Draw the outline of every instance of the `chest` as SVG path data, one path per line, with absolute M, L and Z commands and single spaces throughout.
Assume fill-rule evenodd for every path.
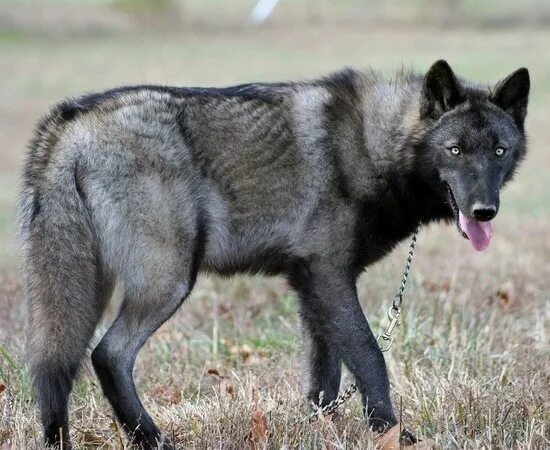
M 391 252 L 396 245 L 412 234 L 421 220 L 420 216 L 412 209 L 393 198 L 389 197 L 375 201 L 365 202 L 358 210 L 357 221 L 354 238 L 354 265 L 358 270 L 362 270 L 366 267 L 376 262 Z

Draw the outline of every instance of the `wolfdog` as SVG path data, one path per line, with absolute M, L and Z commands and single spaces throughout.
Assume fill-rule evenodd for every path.
M 499 208 L 499 189 L 509 180 L 526 153 L 525 121 L 530 83 L 528 70 L 522 67 L 494 86 L 479 85 L 456 76 L 446 61 L 439 60 L 424 75 L 403 71 L 392 77 L 349 69 L 309 82 L 245 84 L 226 88 L 124 87 L 61 102 L 38 124 L 24 168 L 19 210 L 25 296 L 28 303 L 28 362 L 37 395 L 46 443 L 69 448 L 68 397 L 80 363 L 116 282 L 125 287 L 119 314 L 90 356 L 106 398 L 133 442 L 145 448 L 173 448 L 143 406 L 137 394 L 132 375 L 136 355 L 148 338 L 173 314 L 192 291 L 198 272 L 282 274 L 298 295 L 306 364 L 306 395 L 312 402 L 326 404 L 338 395 L 342 363 L 350 368 L 362 397 L 367 425 L 381 432 L 396 424 L 384 359 L 358 301 L 356 281 L 364 268 L 380 259 L 419 225 L 440 220 L 456 223 L 459 231 L 478 251 L 487 248 L 492 232 L 491 222 Z

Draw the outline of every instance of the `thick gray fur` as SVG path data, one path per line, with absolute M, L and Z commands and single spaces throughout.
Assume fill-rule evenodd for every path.
M 347 70 L 313 82 L 243 85 L 224 89 L 143 87 L 121 88 L 60 103 L 39 123 L 25 166 L 19 209 L 26 299 L 28 303 L 28 361 L 37 392 L 47 444 L 69 446 L 67 401 L 76 372 L 116 282 L 124 284 L 124 297 L 118 317 L 91 355 L 103 389 L 118 417 L 135 442 L 145 448 L 172 448 L 140 403 L 131 377 L 136 355 L 149 336 L 173 314 L 190 292 L 198 272 L 284 274 L 299 294 L 306 358 L 306 391 L 311 401 L 326 403 L 338 394 L 342 360 L 356 377 L 370 426 L 383 430 L 397 422 L 391 405 L 385 364 L 358 301 L 354 282 L 363 269 L 383 256 L 422 223 L 455 217 L 447 186 L 463 183 L 443 154 L 430 154 L 441 140 L 439 133 L 463 133 L 457 122 L 471 129 L 474 113 L 489 124 L 479 131 L 480 136 L 498 122 L 497 133 L 509 134 L 510 161 L 492 179 L 501 187 L 525 153 L 523 126 L 528 95 L 515 85 L 526 80 L 524 71 L 492 89 L 455 79 L 445 62 L 437 62 L 428 74 L 401 73 L 390 80 L 373 72 Z M 454 199 L 464 211 L 476 199 L 456 194 Z M 453 114 L 460 119 L 444 121 Z

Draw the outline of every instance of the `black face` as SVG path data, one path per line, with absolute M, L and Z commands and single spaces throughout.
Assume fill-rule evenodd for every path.
M 499 192 L 504 182 L 511 178 L 517 161 L 524 152 L 525 145 L 523 135 L 518 129 L 512 118 L 505 113 L 494 108 L 477 108 L 473 107 L 465 110 L 458 109 L 450 112 L 441 119 L 430 135 L 429 144 L 431 152 L 437 154 L 439 177 L 449 190 L 451 205 L 470 217 L 480 221 L 486 221 L 495 218 L 499 208 Z
M 455 77 L 447 63 L 439 61 L 427 73 L 421 106 L 421 114 L 433 123 L 423 143 L 424 158 L 433 164 L 437 173 L 436 189 L 443 191 L 456 220 L 460 232 L 471 240 L 476 250 L 484 249 L 488 244 L 492 230 L 489 222 L 495 217 L 499 210 L 501 186 L 512 177 L 517 164 L 525 154 L 525 137 L 523 127 L 526 111 L 529 88 L 529 77 L 526 69 L 520 69 L 495 87 L 494 92 L 463 86 Z

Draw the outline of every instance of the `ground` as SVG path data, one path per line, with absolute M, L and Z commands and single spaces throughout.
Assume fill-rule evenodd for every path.
M 332 25 L 320 24 L 202 32 L 160 36 L 33 36 L 0 32 L 0 332 L 0 449 L 41 448 L 41 433 L 24 364 L 24 311 L 18 274 L 13 215 L 21 161 L 34 123 L 57 99 L 123 84 L 148 83 L 209 86 L 250 81 L 311 78 L 346 65 L 375 67 L 387 72 L 404 66 L 424 71 L 433 61 L 444 57 L 460 75 L 486 82 L 496 81 L 522 65 L 530 68 L 533 86 L 527 126 L 530 137 L 530 153 L 515 182 L 505 190 L 490 250 L 477 254 L 453 227 L 433 226 L 422 230 L 404 303 L 404 320 L 392 349 L 386 354 L 396 407 L 406 424 L 421 434 L 429 436 L 442 448 L 548 448 L 550 444 L 550 348 L 548 338 L 550 320 L 548 263 L 550 255 L 550 160 L 549 143 L 550 60 L 545 56 L 550 45 L 550 31 L 517 28 L 487 30 L 398 27 L 398 31 L 351 21 Z M 281 279 L 244 278 L 203 278 L 180 310 L 144 347 L 136 367 L 137 382 L 147 408 L 180 448 L 374 448 L 376 436 L 364 426 L 358 394 L 342 408 L 340 421 L 300 422 L 307 410 L 301 393 L 299 333 L 296 298 Z M 71 400 L 72 438 L 79 448 L 124 448 L 124 440 L 87 359 Z M 388 304 L 399 283 L 408 245 L 404 243 L 360 278 L 360 296 L 366 315 L 376 331 L 384 324 Z M 352 380 L 346 373 L 342 389 Z

